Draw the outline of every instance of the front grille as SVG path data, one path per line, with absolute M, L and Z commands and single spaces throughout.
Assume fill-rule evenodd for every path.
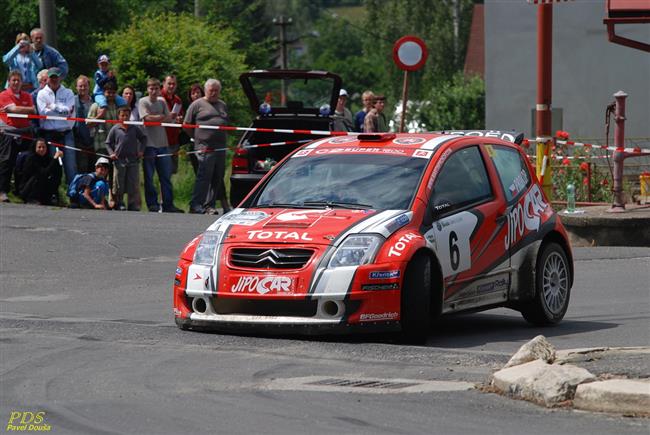
M 259 248 L 236 248 L 231 250 L 231 264 L 234 266 L 261 269 L 299 269 L 305 266 L 313 254 L 313 251 L 308 249 L 293 249 L 277 248 L 273 249 Z
M 317 309 L 318 301 L 314 300 L 280 300 L 276 301 L 264 300 L 253 300 L 234 298 L 235 299 L 217 297 L 213 301 L 213 306 L 216 313 L 225 315 L 232 314 L 266 316 L 312 317 L 316 315 Z

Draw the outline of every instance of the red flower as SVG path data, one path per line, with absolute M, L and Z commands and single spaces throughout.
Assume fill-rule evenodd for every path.
M 569 133 L 565 131 L 559 130 L 557 131 L 556 132 L 556 138 L 563 140 L 568 140 L 569 138 Z
M 587 186 L 588 184 L 589 186 L 589 179 L 586 177 L 584 177 L 583 180 L 583 185 Z
M 589 165 L 587 162 L 582 162 L 580 165 L 580 170 L 584 172 L 588 171 Z
M 568 158 L 564 158 L 562 161 L 562 165 L 567 166 L 571 165 L 570 164 L 570 160 Z
M 601 181 L 601 185 L 606 186 L 609 184 L 608 180 L 609 179 L 605 178 Z

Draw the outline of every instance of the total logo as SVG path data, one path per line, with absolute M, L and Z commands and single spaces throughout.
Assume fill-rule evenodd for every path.
M 406 233 L 398 239 L 398 241 L 391 246 L 388 253 L 388 256 L 397 256 L 397 257 L 401 256 L 403 252 L 406 248 L 408 243 L 415 238 L 420 237 L 414 233 Z
M 544 201 L 541 190 L 538 185 L 533 185 L 529 192 L 525 196 L 523 202 L 519 202 L 508 215 L 508 234 L 505 240 L 505 249 L 512 247 L 523 235 L 525 230 L 534 231 L 538 231 L 540 226 L 541 220 L 540 215 L 549 205 Z
M 269 276 L 265 277 L 251 276 L 241 276 L 236 284 L 231 287 L 231 293 L 242 293 L 246 292 L 251 293 L 256 292 L 262 295 L 271 292 L 291 292 L 292 279 L 284 276 Z
M 313 241 L 313 239 L 307 235 L 309 233 L 305 233 L 282 231 L 272 231 L 254 230 L 247 232 L 249 240 L 269 240 L 267 239 L 282 240 L 309 241 Z

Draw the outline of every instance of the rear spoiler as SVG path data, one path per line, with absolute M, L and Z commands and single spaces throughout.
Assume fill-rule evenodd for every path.
M 512 130 L 508 131 L 492 130 L 451 130 L 447 131 L 435 131 L 434 133 L 453 135 L 469 136 L 473 136 L 489 138 L 495 138 L 511 142 L 516 144 L 521 145 L 525 136 L 524 133 Z

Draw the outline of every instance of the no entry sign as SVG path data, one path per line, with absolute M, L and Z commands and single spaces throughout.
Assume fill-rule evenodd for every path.
M 406 71 L 415 71 L 423 67 L 427 59 L 428 54 L 426 46 L 423 40 L 415 36 L 408 35 L 401 38 L 394 44 L 393 51 L 393 57 L 394 61 L 399 68 Z

